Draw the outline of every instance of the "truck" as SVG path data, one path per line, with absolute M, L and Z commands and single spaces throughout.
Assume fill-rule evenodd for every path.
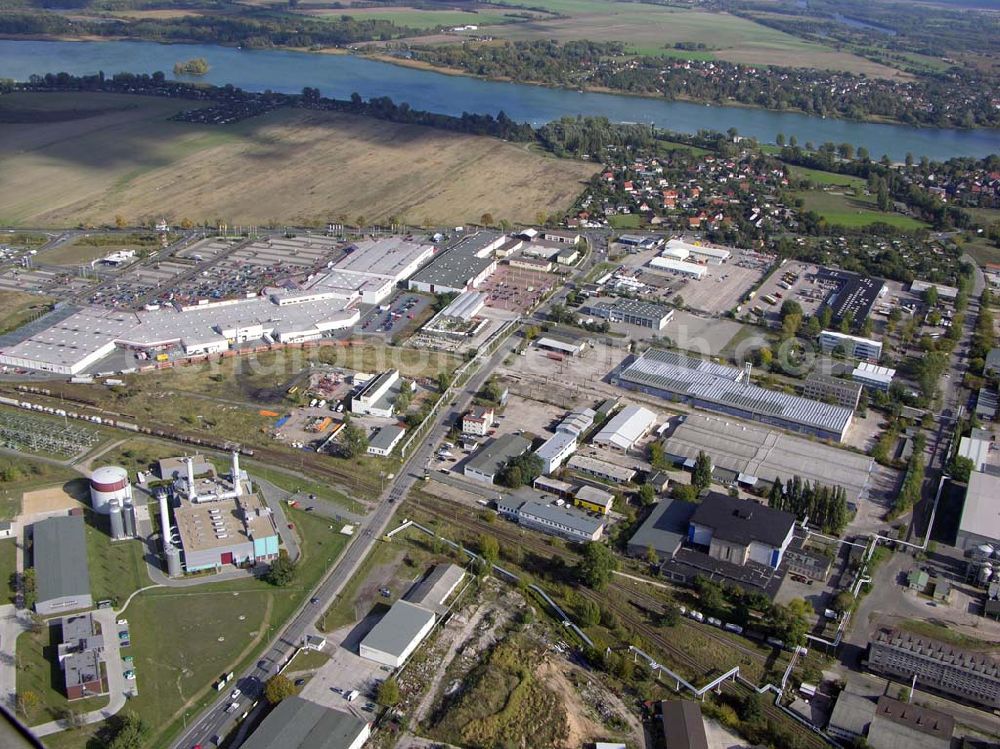
M 155 357 L 155 361 L 160 362 L 165 362 L 169 360 L 168 354 L 160 352 Z
M 351 690 L 345 694 L 345 698 L 348 702 L 352 702 L 360 696 L 360 692 L 357 690 Z

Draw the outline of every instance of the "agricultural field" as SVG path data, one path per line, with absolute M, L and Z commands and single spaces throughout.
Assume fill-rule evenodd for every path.
M 925 228 L 926 224 L 912 217 L 897 213 L 889 212 L 884 213 L 877 210 L 874 198 L 861 195 L 851 195 L 847 193 L 817 190 L 794 193 L 796 197 L 803 199 L 805 209 L 814 211 L 826 219 L 829 224 L 853 228 L 868 226 L 877 223 L 884 223 L 902 230 L 914 230 Z
M 118 214 L 130 222 L 162 216 L 175 222 L 185 218 L 201 222 L 314 224 L 341 215 L 375 221 L 394 216 L 435 223 L 461 223 L 491 213 L 498 219 L 531 222 L 541 204 L 557 212 L 569 207 L 597 166 L 539 155 L 523 147 L 488 138 L 463 135 L 335 113 L 280 110 L 224 128 L 170 121 L 166 118 L 191 103 L 139 97 L 71 93 L 42 95 L 18 94 L 0 99 L 0 157 L 6 165 L 0 177 L 0 223 L 45 226 L 110 224 Z M 234 179 L 234 175 L 254 173 L 254 180 Z
M 705 45 L 705 49 L 684 57 L 712 57 L 732 62 L 762 65 L 806 66 L 819 69 L 843 70 L 881 77 L 895 77 L 901 75 L 897 70 L 833 48 L 805 40 L 739 17 L 727 14 L 626 3 L 601 3 L 588 0 L 513 0 L 518 3 L 568 15 L 563 18 L 535 21 L 487 29 L 498 38 L 517 40 L 554 39 L 561 41 L 587 39 L 595 41 L 622 41 L 634 52 L 645 55 L 671 54 L 675 43 L 681 42 Z
M 435 29 L 439 27 L 454 27 L 468 25 L 475 25 L 479 26 L 504 24 L 521 20 L 499 12 L 469 12 L 458 10 L 427 10 L 401 6 L 397 7 L 383 6 L 372 8 L 322 9 L 312 8 L 299 12 L 312 17 L 338 19 L 345 15 L 361 20 L 382 20 L 389 21 L 399 26 L 415 29 Z

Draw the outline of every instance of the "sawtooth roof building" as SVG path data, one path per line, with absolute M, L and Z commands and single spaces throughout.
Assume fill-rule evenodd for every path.
M 841 442 L 852 422 L 853 409 L 767 389 L 749 383 L 743 370 L 661 349 L 650 349 L 640 355 L 626 360 L 611 376 L 611 383 L 629 389 L 758 422 Z

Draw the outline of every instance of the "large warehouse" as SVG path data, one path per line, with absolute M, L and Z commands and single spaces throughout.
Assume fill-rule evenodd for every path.
M 661 349 L 650 349 L 637 357 L 628 359 L 612 373 L 611 382 L 618 386 L 750 420 L 841 442 L 852 421 L 853 409 L 828 404 L 802 397 L 766 389 L 752 384 L 743 370 Z
M 605 426 L 593 437 L 594 444 L 600 445 L 625 451 L 631 450 L 637 442 L 649 433 L 656 424 L 657 418 L 656 414 L 642 406 L 632 405 L 625 408 L 609 420 Z
M 34 610 L 44 616 L 80 609 L 93 608 L 93 600 L 91 595 L 83 515 L 69 515 L 48 518 L 32 524 L 33 540 L 33 561 L 36 577 L 37 596 Z
M 465 238 L 436 256 L 431 262 L 410 278 L 408 289 L 432 294 L 453 293 L 459 294 L 476 288 L 486 280 L 497 268 L 495 250 L 502 246 L 506 240 L 506 236 L 498 232 L 481 231 Z
M 850 317 L 853 329 L 859 329 L 870 315 L 877 300 L 884 294 L 887 287 L 881 278 L 862 276 L 858 274 L 840 269 L 820 267 L 816 274 L 816 281 L 831 289 L 824 301 L 824 307 L 831 309 L 833 324 L 838 325 L 845 319 Z
M 282 700 L 253 732 L 242 746 L 246 749 L 360 749 L 370 736 L 370 723 L 353 714 L 328 708 L 294 695 Z
M 630 299 L 616 298 L 612 300 L 604 299 L 588 304 L 583 311 L 613 323 L 625 323 L 660 331 L 673 318 L 674 310 L 663 305 Z
M 396 601 L 370 632 L 361 641 L 359 648 L 360 656 L 394 668 L 401 666 L 433 628 L 436 618 L 434 612 L 416 604 L 401 599 Z

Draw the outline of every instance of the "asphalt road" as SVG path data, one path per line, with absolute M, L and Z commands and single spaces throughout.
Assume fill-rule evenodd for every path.
M 380 498 L 375 510 L 359 525 L 356 535 L 341 558 L 309 598 L 318 600 L 317 604 L 305 603 L 272 643 L 258 662 L 234 681 L 243 693 L 239 699 L 240 709 L 229 715 L 224 711 L 231 701 L 229 688 L 201 715 L 196 719 L 172 746 L 176 749 L 187 749 L 199 745 L 205 747 L 217 744 L 233 726 L 237 717 L 247 710 L 251 702 L 262 695 L 264 682 L 292 656 L 306 634 L 311 631 L 322 614 L 332 603 L 389 525 L 398 503 L 424 474 L 424 467 L 432 456 L 434 445 L 444 438 L 451 423 L 464 411 L 494 369 L 513 349 L 507 340 L 469 381 L 449 407 L 442 408 L 432 428 L 422 444 L 412 452 L 387 490 Z

